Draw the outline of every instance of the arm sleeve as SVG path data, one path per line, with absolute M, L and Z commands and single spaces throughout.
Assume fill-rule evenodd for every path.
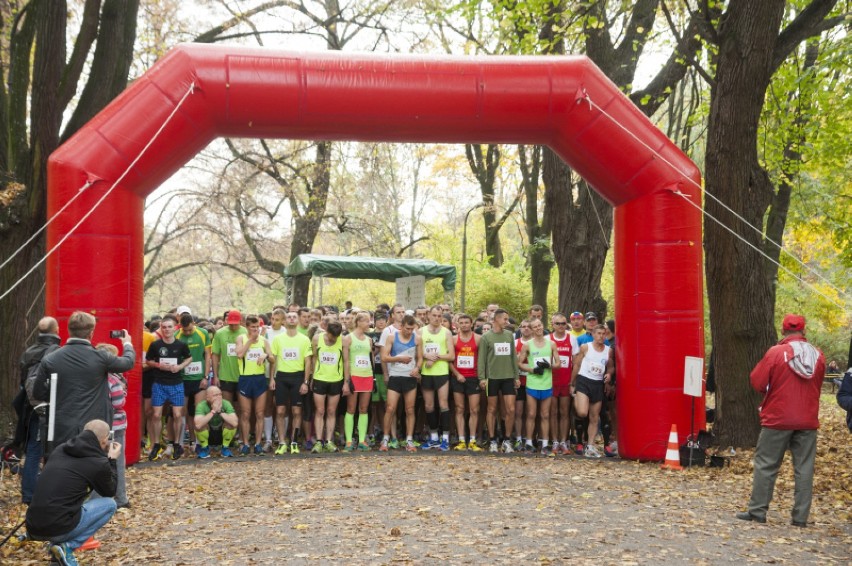
M 49 390 L 47 383 L 49 376 L 49 370 L 46 363 L 40 363 L 37 377 L 33 387 L 33 394 L 34 398 L 38 399 L 49 400 Z
M 119 357 L 109 355 L 107 363 L 107 370 L 114 372 L 124 372 L 133 368 L 136 357 L 134 347 L 129 343 L 124 343 L 123 354 Z
M 117 483 L 117 474 L 116 461 L 107 459 L 105 456 L 103 462 L 92 482 L 93 489 L 105 497 L 114 497 L 116 493 Z
M 759 393 L 765 394 L 768 386 L 773 364 L 774 352 L 772 347 L 752 371 L 750 375 L 750 380 L 752 388 Z

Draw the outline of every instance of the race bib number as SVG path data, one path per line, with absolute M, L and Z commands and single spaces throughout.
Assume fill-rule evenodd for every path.
M 590 372 L 595 376 L 602 376 L 605 370 L 605 366 L 601 364 L 594 362 L 589 362 L 588 368 Z
M 570 358 L 571 357 L 567 356 L 560 355 L 560 364 L 563 369 L 570 367 Z
M 458 356 L 457 358 L 456 367 L 460 369 L 473 369 L 474 365 L 474 356 Z
M 191 362 L 185 369 L 185 374 L 190 375 L 197 375 L 203 373 L 203 367 L 202 362 Z
M 496 356 L 507 356 L 511 355 L 511 345 L 507 343 L 499 343 L 494 345 L 495 353 Z
M 299 357 L 299 350 L 292 348 L 282 350 L 282 356 L 283 360 L 288 361 L 298 361 Z
M 250 349 L 246 354 L 245 360 L 249 362 L 253 362 L 257 363 L 261 358 L 264 352 L 263 350 L 257 349 Z
M 355 357 L 355 367 L 358 369 L 370 369 L 371 365 L 369 356 L 364 356 L 360 355 Z
M 440 352 L 440 348 L 438 344 L 434 343 L 425 343 L 424 346 L 424 352 L 427 354 L 439 354 Z
M 327 365 L 337 365 L 338 361 L 338 352 L 322 352 L 320 356 L 320 363 Z
M 228 343 L 230 344 L 227 344 L 227 355 L 233 357 L 237 356 L 236 351 L 236 344 L 232 343 Z
M 161 358 L 160 360 L 160 364 L 178 365 L 178 363 L 177 358 Z

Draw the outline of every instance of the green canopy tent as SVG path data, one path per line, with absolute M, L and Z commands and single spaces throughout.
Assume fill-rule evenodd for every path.
M 374 279 L 392 282 L 399 278 L 414 276 L 424 276 L 426 280 L 437 278 L 441 278 L 445 299 L 451 303 L 456 283 L 456 267 L 451 265 L 443 265 L 430 260 L 345 256 L 335 256 L 308 254 L 301 254 L 294 259 L 284 272 L 287 288 L 288 302 L 292 296 L 293 279 L 297 277 L 314 276 L 353 279 Z

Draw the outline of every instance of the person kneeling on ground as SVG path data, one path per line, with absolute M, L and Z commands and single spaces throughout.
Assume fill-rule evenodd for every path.
M 210 456 L 209 440 L 211 430 L 221 430 L 222 442 L 221 456 L 232 458 L 233 454 L 228 447 L 236 434 L 236 430 L 239 420 L 231 403 L 223 398 L 221 388 L 214 386 L 209 386 L 206 391 L 206 399 L 197 404 L 194 420 L 197 440 L 200 446 L 198 457 L 204 459 Z
M 105 421 L 91 420 L 85 426 L 82 433 L 57 447 L 52 453 L 38 480 L 32 501 L 26 513 L 26 529 L 31 538 L 51 541 L 50 553 L 61 565 L 77 565 L 73 552 L 78 548 L 113 516 L 117 508 L 116 502 L 112 498 L 116 492 L 116 460 L 121 452 L 121 444 L 109 440 L 110 427 Z M 95 491 L 104 497 L 86 500 L 91 491 Z

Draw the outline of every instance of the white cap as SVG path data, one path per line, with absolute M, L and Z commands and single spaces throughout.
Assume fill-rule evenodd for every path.
M 185 305 L 182 305 L 176 308 L 176 314 L 179 316 L 185 313 L 192 315 L 191 311 L 189 307 Z

